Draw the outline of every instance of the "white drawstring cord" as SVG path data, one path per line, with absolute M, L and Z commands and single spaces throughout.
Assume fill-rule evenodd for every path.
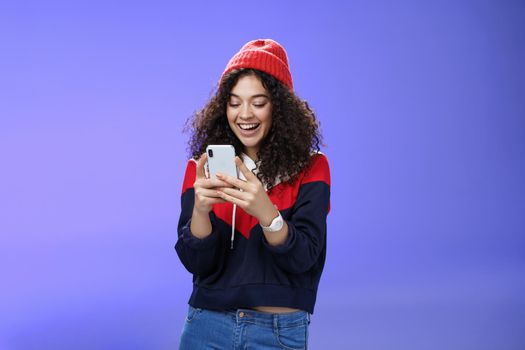
M 234 236 L 235 232 L 235 226 L 236 208 L 236 204 L 233 204 L 232 221 L 231 241 L 231 245 L 230 249 L 233 249 Z

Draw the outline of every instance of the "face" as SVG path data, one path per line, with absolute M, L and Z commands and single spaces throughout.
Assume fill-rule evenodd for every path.
M 236 84 L 231 90 L 226 112 L 229 125 L 234 133 L 244 146 L 245 152 L 250 158 L 255 159 L 258 150 L 262 141 L 267 135 L 270 129 L 272 121 L 272 107 L 269 93 L 264 87 L 258 77 L 254 75 L 248 75 L 240 77 Z

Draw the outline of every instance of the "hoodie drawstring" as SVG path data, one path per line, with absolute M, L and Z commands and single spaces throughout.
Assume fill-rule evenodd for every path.
M 235 230 L 235 225 L 236 209 L 237 205 L 235 204 L 233 204 L 232 221 L 231 241 L 231 243 L 230 249 L 233 249 L 234 238 Z

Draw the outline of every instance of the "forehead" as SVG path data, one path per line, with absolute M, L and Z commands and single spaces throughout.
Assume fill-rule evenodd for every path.
M 268 91 L 264 87 L 260 79 L 255 75 L 247 75 L 240 77 L 236 83 L 230 91 L 230 95 L 234 95 L 241 98 L 260 97 L 260 95 L 269 96 Z

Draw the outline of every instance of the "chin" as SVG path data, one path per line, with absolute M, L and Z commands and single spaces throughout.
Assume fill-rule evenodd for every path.
M 242 142 L 242 139 L 241 142 L 245 148 L 252 148 L 256 147 L 261 143 L 259 142 Z

